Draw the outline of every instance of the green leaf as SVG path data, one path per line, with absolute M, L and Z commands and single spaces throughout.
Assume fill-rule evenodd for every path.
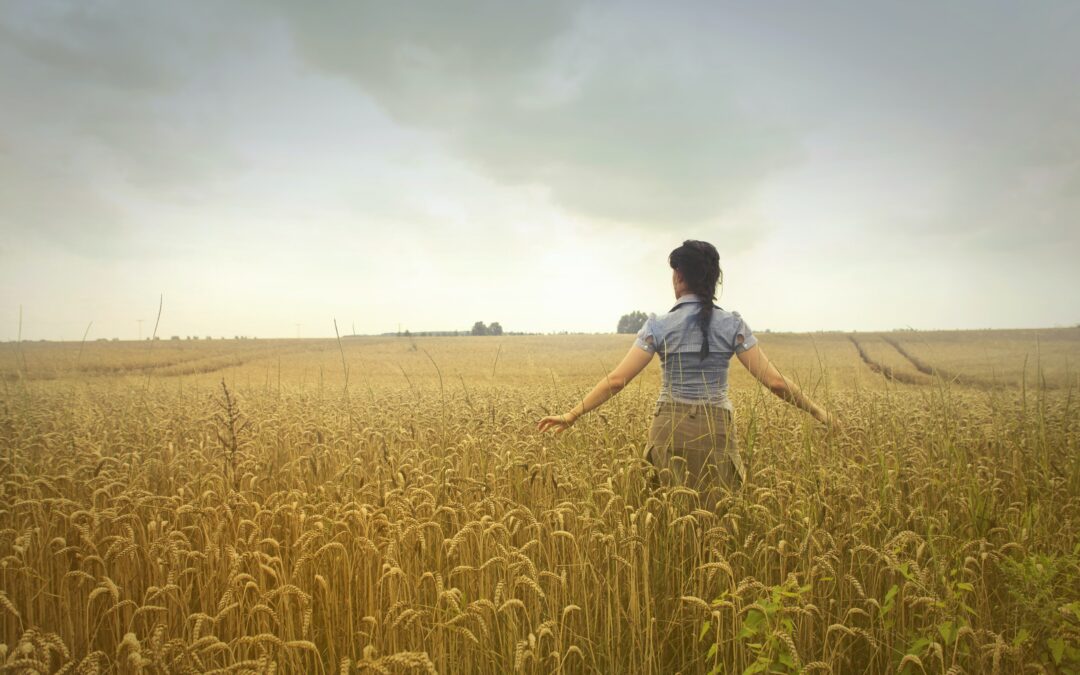
M 1026 642 L 1030 637 L 1030 632 L 1025 628 L 1021 628 L 1017 633 L 1012 642 L 1012 647 L 1017 647 L 1022 644 Z
M 958 582 L 956 585 L 958 589 L 970 592 L 974 590 L 974 586 L 968 582 Z
M 758 659 L 743 671 L 743 675 L 752 675 L 755 673 L 763 672 L 767 669 L 769 664 L 767 660 Z
M 887 592 L 885 598 L 885 602 L 887 603 L 893 600 L 897 594 L 899 590 L 898 586 L 894 584 L 890 588 Z
M 755 609 L 751 609 L 748 613 L 743 622 L 743 627 L 748 629 L 755 633 L 766 621 L 766 615 L 759 610 Z
M 723 663 L 717 663 L 708 673 L 707 675 L 719 675 L 723 670 Z
M 1051 651 L 1051 655 L 1056 665 L 1060 665 L 1065 649 L 1065 641 L 1060 638 L 1048 638 L 1046 642 Z
M 1064 606 L 1063 609 L 1072 613 L 1075 618 L 1080 622 L 1080 602 L 1071 602 Z
M 894 584 L 887 592 L 883 603 L 881 607 L 881 615 L 884 616 L 888 615 L 894 607 L 895 598 L 898 592 L 898 586 Z
M 914 581 L 914 578 L 911 573 L 909 569 L 909 562 L 905 562 L 898 566 L 898 569 L 905 578 L 909 581 Z
M 910 655 L 921 655 L 925 648 L 930 645 L 932 641 L 928 638 L 923 637 L 916 640 L 910 645 L 906 653 Z
M 957 630 L 953 621 L 946 621 L 938 626 L 938 631 L 946 645 L 951 645 L 956 636 Z
M 706 655 L 706 659 L 711 659 L 716 656 L 717 650 L 717 644 L 713 643 L 708 651 Z
M 705 621 L 701 629 L 699 636 L 699 642 L 703 640 L 711 628 L 711 621 Z

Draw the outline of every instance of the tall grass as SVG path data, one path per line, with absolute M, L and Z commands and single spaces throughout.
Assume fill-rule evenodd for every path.
M 648 467 L 640 458 L 657 382 L 646 380 L 557 438 L 533 433 L 538 411 L 564 409 L 581 385 L 541 368 L 557 350 L 517 357 L 500 347 L 492 364 L 492 342 L 479 341 L 473 375 L 424 350 L 432 376 L 374 380 L 371 397 L 359 401 L 341 391 L 280 382 L 273 390 L 261 365 L 248 366 L 256 381 L 245 386 L 243 372 L 174 385 L 158 377 L 147 391 L 120 379 L 34 381 L 0 399 L 0 668 L 15 672 L 227 672 L 712 672 L 1075 672 L 1080 666 L 1080 428 L 1072 390 L 970 389 L 940 379 L 935 386 L 830 387 L 830 405 L 848 422 L 845 436 L 823 434 L 791 408 L 742 384 L 732 392 L 749 473 L 747 485 L 706 512 L 692 490 L 649 487 Z M 462 389 L 440 387 L 444 372 L 459 372 Z M 327 352 L 348 373 L 346 347 Z

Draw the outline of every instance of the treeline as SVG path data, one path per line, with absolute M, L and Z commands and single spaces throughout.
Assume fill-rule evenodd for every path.
M 483 321 L 477 321 L 471 329 L 471 334 L 476 335 L 485 336 L 483 335 L 499 336 L 503 334 L 503 329 L 499 322 L 493 322 L 489 325 L 485 325 Z
M 635 311 L 620 317 L 617 327 L 617 333 L 623 334 L 632 333 L 637 333 L 645 323 L 648 317 L 644 312 L 639 311 Z
M 498 321 L 487 325 L 482 321 L 477 321 L 470 330 L 436 331 L 421 331 L 413 332 L 409 330 L 399 331 L 395 333 L 383 333 L 382 336 L 392 336 L 409 338 L 414 337 L 445 337 L 468 336 L 491 336 L 514 335 L 528 335 L 536 333 L 514 332 L 506 332 Z

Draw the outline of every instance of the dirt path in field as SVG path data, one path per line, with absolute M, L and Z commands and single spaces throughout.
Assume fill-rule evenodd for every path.
M 883 340 L 889 344 L 918 371 L 931 377 L 936 376 L 948 381 L 984 389 L 1010 387 L 1008 383 L 994 381 L 941 369 L 933 366 L 911 354 L 897 341 L 893 338 L 882 336 Z
M 27 381 L 42 381 L 67 379 L 117 377 L 148 374 L 162 377 L 183 376 L 212 373 L 231 368 L 237 368 L 256 361 L 318 351 L 324 351 L 329 348 L 320 344 L 282 347 L 254 347 L 231 353 L 198 354 L 188 357 L 169 358 L 157 362 L 122 364 L 90 364 L 63 369 L 34 368 L 22 373 L 11 371 L 0 373 L 0 381 L 15 382 L 21 379 Z
M 867 366 L 874 372 L 878 373 L 891 380 L 907 384 L 925 385 L 931 384 L 932 379 L 924 374 L 917 374 L 898 371 L 887 365 L 878 362 L 871 358 L 863 347 L 853 335 L 847 335 L 856 348 L 860 357 Z

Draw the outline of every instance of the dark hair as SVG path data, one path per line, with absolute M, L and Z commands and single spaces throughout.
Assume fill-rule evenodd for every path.
M 669 256 L 669 263 L 672 269 L 679 271 L 689 289 L 702 300 L 698 316 L 698 322 L 702 332 L 702 344 L 700 355 L 702 359 L 709 354 L 709 329 L 717 285 L 722 282 L 722 272 L 719 265 L 719 255 L 717 249 L 708 242 L 693 240 L 685 240 L 682 245 L 672 251 Z

